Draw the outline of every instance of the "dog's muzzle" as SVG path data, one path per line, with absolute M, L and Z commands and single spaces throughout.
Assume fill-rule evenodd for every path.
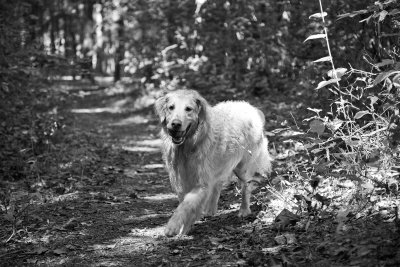
M 188 124 L 190 125 L 186 128 L 187 129 L 183 131 L 179 131 L 172 129 L 168 129 L 168 133 L 171 137 L 172 138 L 172 142 L 177 145 L 181 145 L 185 140 L 187 134 L 191 126 L 191 124 Z

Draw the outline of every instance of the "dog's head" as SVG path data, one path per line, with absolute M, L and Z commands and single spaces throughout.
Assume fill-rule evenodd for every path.
M 207 102 L 200 94 L 193 90 L 177 90 L 166 94 L 157 99 L 155 103 L 155 110 L 158 115 L 159 116 L 164 129 L 171 138 L 173 143 L 177 145 L 183 144 L 187 138 L 193 136 L 200 123 L 205 120 L 208 104 Z

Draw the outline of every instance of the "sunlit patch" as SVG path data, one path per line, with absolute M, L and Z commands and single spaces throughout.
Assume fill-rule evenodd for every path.
M 122 146 L 122 149 L 133 152 L 159 152 L 162 143 L 161 139 L 148 139 L 150 140 L 135 141 L 131 143 L 133 145 L 127 146 Z
M 71 109 L 72 114 L 73 113 L 82 114 L 88 114 L 105 113 L 120 113 L 123 111 L 118 107 L 105 107 L 101 108 L 95 108 L 77 109 Z
M 176 195 L 172 194 L 158 194 L 156 195 L 144 196 L 141 198 L 148 200 L 156 201 L 171 200 L 175 200 L 177 199 Z
M 134 152 L 157 152 L 161 150 L 159 148 L 151 147 L 132 146 L 122 146 L 122 149 L 127 151 Z
M 143 166 L 142 167 L 142 168 L 147 169 L 157 169 L 164 168 L 164 164 L 148 164 Z
M 105 255 L 110 256 L 119 254 L 119 255 L 145 251 L 147 252 L 152 251 L 156 251 L 164 243 L 170 241 L 164 235 L 164 226 L 157 226 L 159 227 L 139 229 L 137 228 L 132 229 L 130 233 L 123 237 L 116 239 L 104 244 L 96 244 L 91 247 L 95 254 L 101 255 Z
M 137 115 L 127 118 L 123 119 L 118 122 L 110 124 L 110 125 L 117 126 L 122 126 L 134 124 L 145 124 L 149 122 L 149 119 L 143 116 Z

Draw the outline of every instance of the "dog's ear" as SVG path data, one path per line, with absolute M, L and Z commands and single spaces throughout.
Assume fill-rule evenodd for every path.
M 154 107 L 156 114 L 159 116 L 161 123 L 165 123 L 166 117 L 166 106 L 168 99 L 166 95 L 164 95 L 160 97 L 155 101 Z
M 196 104 L 198 105 L 199 109 L 199 120 L 202 121 L 206 121 L 207 113 L 209 108 L 209 104 L 208 103 L 202 96 L 198 95 L 196 98 Z

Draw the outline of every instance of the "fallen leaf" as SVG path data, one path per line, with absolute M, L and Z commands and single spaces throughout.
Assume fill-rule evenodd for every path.
M 43 254 L 48 251 L 48 249 L 42 246 L 39 247 L 34 249 L 34 250 L 30 253 L 39 255 Z
M 65 248 L 58 248 L 60 249 L 56 249 L 52 251 L 54 254 L 59 256 L 67 253 L 67 252 Z
M 74 230 L 79 224 L 77 220 L 74 217 L 70 219 L 61 227 L 68 230 Z
M 360 111 L 356 113 L 354 117 L 354 119 L 359 119 L 363 117 L 365 115 L 367 115 L 371 113 L 368 111 Z

